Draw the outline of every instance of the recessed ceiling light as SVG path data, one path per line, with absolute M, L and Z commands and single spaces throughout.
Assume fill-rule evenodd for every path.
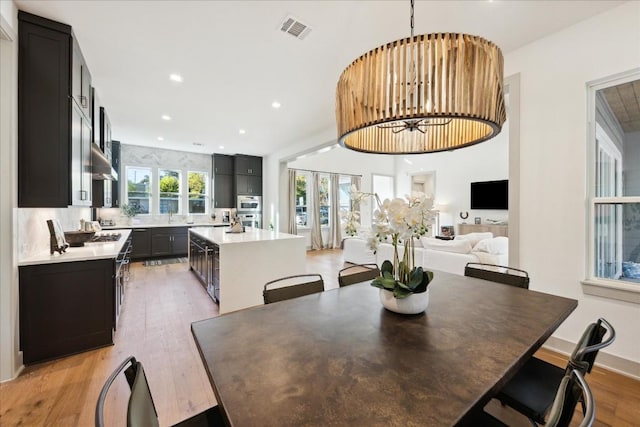
M 183 77 L 181 75 L 177 74 L 172 74 L 169 76 L 170 80 L 171 80 L 175 82 L 183 82 Z
M 198 146 L 203 146 L 203 144 L 198 142 L 193 142 L 193 145 Z
M 219 149 L 223 149 L 222 150 L 225 148 L 222 144 L 221 146 L 220 144 Z
M 246 130 L 242 129 L 239 129 L 239 134 L 243 135 L 246 134 Z
M 164 138 L 161 136 L 160 136 L 156 138 L 158 139 L 156 140 L 160 141 L 164 141 Z
M 166 121 L 169 121 L 173 119 L 169 116 L 167 115 L 162 115 L 161 118 Z
M 280 108 L 281 106 L 281 104 L 277 101 L 273 101 L 272 103 L 272 107 L 276 109 Z

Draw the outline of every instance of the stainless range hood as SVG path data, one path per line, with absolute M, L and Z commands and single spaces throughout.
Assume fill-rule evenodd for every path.
M 95 180 L 118 180 L 118 174 L 113 168 L 110 161 L 106 157 L 102 152 L 97 144 L 91 142 L 92 150 L 92 178 Z

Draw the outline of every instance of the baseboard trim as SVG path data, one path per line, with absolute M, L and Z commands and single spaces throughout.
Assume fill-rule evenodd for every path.
M 601 351 L 597 355 L 597 361 L 595 365 L 631 378 L 638 380 L 640 380 L 640 362 L 627 359 Z M 567 356 L 571 354 L 575 348 L 576 344 L 563 339 L 558 338 L 551 336 L 546 342 L 543 347 Z
M 18 378 L 22 371 L 24 370 L 25 366 L 24 364 L 21 364 L 17 370 L 12 378 L 10 378 L 0 381 L 0 384 L 12 381 Z

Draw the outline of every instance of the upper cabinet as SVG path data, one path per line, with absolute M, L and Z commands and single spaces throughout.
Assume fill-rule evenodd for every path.
M 90 74 L 75 40 L 70 26 L 20 11 L 19 16 L 18 130 L 18 207 L 48 207 L 91 206 L 91 102 L 90 87 L 82 88 L 85 84 L 90 85 Z M 71 89 L 78 83 L 78 89 Z
M 228 155 L 218 154 L 214 154 L 213 161 L 214 175 L 234 175 L 234 156 Z
M 262 157 L 251 156 L 245 155 L 234 155 L 235 169 L 235 175 L 247 175 L 262 176 Z

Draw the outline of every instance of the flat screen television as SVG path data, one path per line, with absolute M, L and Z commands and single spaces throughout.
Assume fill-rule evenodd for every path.
M 471 182 L 471 199 L 470 208 L 480 210 L 508 210 L 508 180 L 501 180 L 497 181 Z

